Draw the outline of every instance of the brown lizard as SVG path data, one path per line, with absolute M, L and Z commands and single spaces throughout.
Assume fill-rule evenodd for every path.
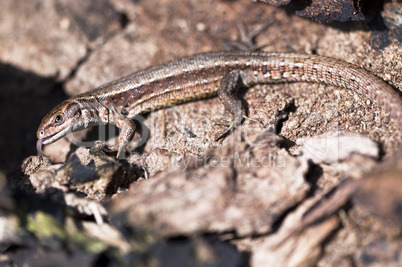
M 78 95 L 66 100 L 57 106 L 48 114 L 44 117 L 37 132 L 37 150 L 42 155 L 42 145 L 54 142 L 69 133 L 102 123 L 104 124 L 113 123 L 121 130 L 116 148 L 118 158 L 135 134 L 135 125 L 132 119 L 136 115 L 180 103 L 207 98 L 218 95 L 220 100 L 233 117 L 232 123 L 219 138 L 223 137 L 240 124 L 244 117 L 244 111 L 237 93 L 240 85 L 248 87 L 261 83 L 300 82 L 311 82 L 332 85 L 353 90 L 381 106 L 395 119 L 400 129 L 402 129 L 402 98 L 391 86 L 367 70 L 341 60 L 322 56 L 290 53 L 242 52 L 215 52 L 200 54 L 170 62 L 159 66 L 140 71 L 100 87 L 92 91 Z

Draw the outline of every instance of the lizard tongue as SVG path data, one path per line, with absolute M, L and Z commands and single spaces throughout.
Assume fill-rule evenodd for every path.
M 37 143 L 36 144 L 36 148 L 39 156 L 43 156 L 44 155 L 42 151 L 42 147 L 43 143 L 45 140 L 45 138 L 41 138 L 43 139 L 38 139 Z

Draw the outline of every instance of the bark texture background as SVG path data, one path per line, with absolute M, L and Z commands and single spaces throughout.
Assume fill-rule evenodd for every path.
M 223 130 L 217 123 L 225 120 L 227 114 L 218 99 L 189 103 L 152 113 L 145 117 L 141 136 L 137 134 L 125 160 L 119 161 L 99 148 L 78 148 L 65 139 L 44 147 L 47 158 L 35 156 L 36 129 L 43 115 L 63 100 L 144 68 L 196 53 L 223 50 L 224 43 L 238 37 L 237 23 L 241 20 L 250 31 L 272 19 L 272 24 L 256 38 L 257 45 L 265 45 L 263 51 L 308 53 L 336 57 L 366 68 L 400 90 L 402 86 L 402 4 L 396 0 L 362 11 L 365 20 L 358 22 L 321 24 L 293 15 L 293 9 L 242 0 L 236 1 L 159 1 L 104 0 L 100 1 L 27 1 L 3 0 L 0 9 L 0 109 L 1 113 L 0 146 L 0 262 L 5 265 L 84 264 L 167 266 L 191 266 L 195 264 L 213 266 L 263 266 L 272 265 L 295 266 L 333 266 L 402 265 L 401 223 L 401 156 L 394 156 L 401 143 L 401 134 L 390 116 L 363 96 L 336 87 L 304 83 L 255 86 L 243 93 L 250 118 L 223 142 L 215 142 L 213 138 Z M 289 118 L 284 122 L 279 136 L 273 136 L 268 130 L 283 111 L 289 111 Z M 77 139 L 95 140 L 99 135 L 96 129 L 74 134 Z M 314 153 L 335 146 L 335 153 Z M 339 146 L 343 142 L 354 146 Z

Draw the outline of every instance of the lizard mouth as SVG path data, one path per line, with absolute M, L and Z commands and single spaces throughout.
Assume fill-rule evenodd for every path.
M 71 127 L 68 127 L 57 133 L 37 140 L 36 146 L 38 154 L 42 156 L 44 155 L 42 151 L 42 146 L 48 144 L 52 143 L 67 135 L 70 130 Z

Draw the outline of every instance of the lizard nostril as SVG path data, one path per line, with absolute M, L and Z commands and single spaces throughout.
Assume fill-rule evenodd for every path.
M 40 135 L 43 136 L 44 135 L 44 131 L 43 128 L 40 132 Z

